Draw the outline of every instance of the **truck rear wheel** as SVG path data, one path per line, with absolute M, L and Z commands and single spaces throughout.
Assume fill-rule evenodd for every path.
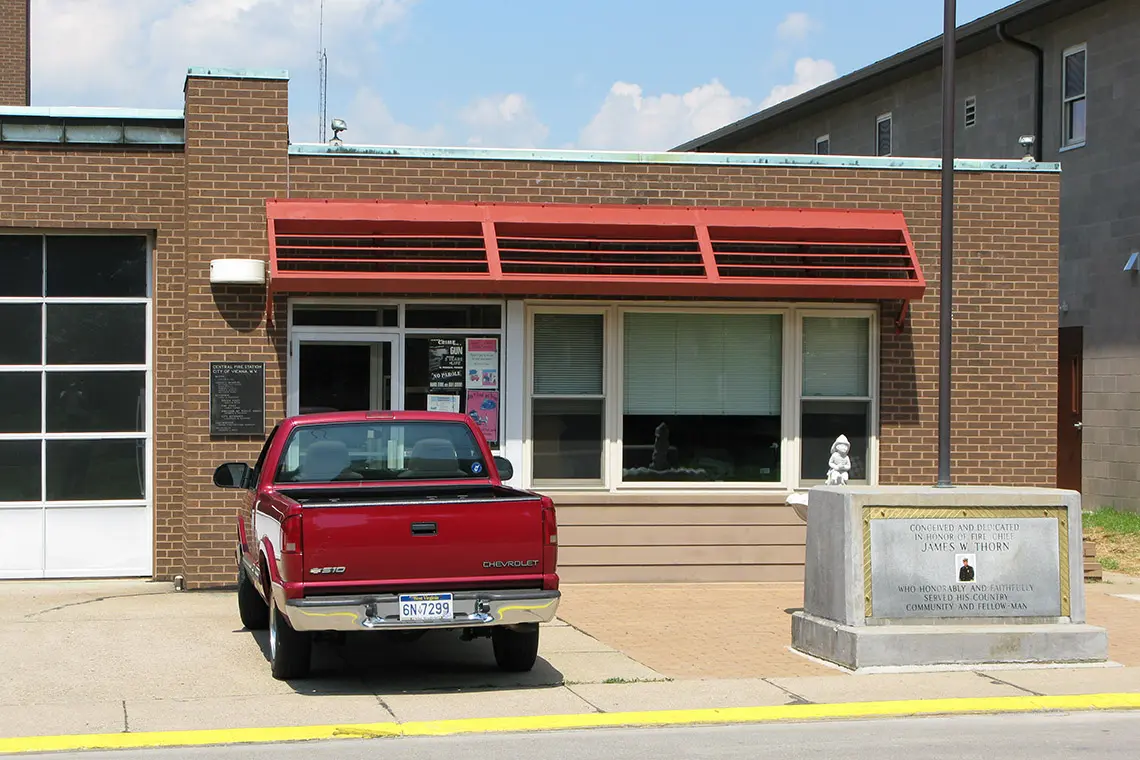
M 271 602 L 269 606 L 270 612 L 269 627 L 271 672 L 274 678 L 281 680 L 303 678 L 309 675 L 311 657 L 311 637 L 308 632 L 298 632 L 291 626 L 286 618 L 280 614 L 275 604 Z
M 537 658 L 540 630 L 538 624 L 528 625 L 511 628 L 503 627 L 493 627 L 491 635 L 494 654 L 498 668 L 510 672 L 523 672 L 532 670 Z
M 267 628 L 269 623 L 269 608 L 243 567 L 239 566 L 238 575 L 237 601 L 240 619 L 244 627 L 250 630 L 263 630 Z

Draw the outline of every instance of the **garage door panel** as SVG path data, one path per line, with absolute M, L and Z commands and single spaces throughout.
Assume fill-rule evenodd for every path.
M 39 578 L 43 571 L 43 526 L 44 514 L 41 506 L 26 508 L 0 507 L 0 578 Z
M 145 506 L 90 507 L 48 508 L 46 520 L 46 577 L 60 577 L 149 576 L 152 571 L 152 528 L 149 509 Z

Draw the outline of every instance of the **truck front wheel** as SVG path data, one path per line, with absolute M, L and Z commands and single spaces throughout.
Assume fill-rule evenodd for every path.
M 503 627 L 493 627 L 491 635 L 494 654 L 498 668 L 510 672 L 521 672 L 530 671 L 536 662 L 539 644 L 539 636 L 540 630 L 537 624 L 528 624 L 511 628 Z
M 263 630 L 267 628 L 269 623 L 269 611 L 267 605 L 243 567 L 239 566 L 238 573 L 239 573 L 237 593 L 237 599 L 240 619 L 244 627 L 250 630 Z
M 279 613 L 275 603 L 269 602 L 270 613 L 269 628 L 271 672 L 274 678 L 282 680 L 306 677 L 309 673 L 311 657 L 311 637 L 308 632 L 298 632 L 291 626 L 286 618 Z

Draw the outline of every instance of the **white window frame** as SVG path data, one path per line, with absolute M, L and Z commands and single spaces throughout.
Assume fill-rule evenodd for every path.
M 830 146 L 830 134 L 825 134 L 817 137 L 815 141 L 815 151 L 816 155 L 831 155 Z M 819 150 L 821 144 L 827 143 L 828 149 L 827 154 L 821 154 Z
M 491 451 L 499 457 L 507 446 L 507 418 L 506 399 L 517 393 L 511 384 L 508 371 L 507 320 L 507 302 L 503 299 L 416 298 L 411 299 L 368 298 L 290 297 L 287 303 L 287 345 L 289 370 L 286 377 L 287 413 L 293 414 L 299 405 L 299 378 L 293 370 L 296 339 L 310 341 L 346 342 L 395 341 L 392 353 L 392 410 L 403 410 L 405 402 L 405 337 L 420 335 L 441 336 L 468 336 L 476 333 L 497 337 L 499 342 L 499 439 Z M 500 328 L 406 328 L 406 306 L 430 306 L 499 306 Z M 378 308 L 395 307 L 398 313 L 396 326 L 378 327 L 364 326 L 298 326 L 294 324 L 296 306 L 335 309 L 358 307 Z
M 794 361 L 795 382 L 794 386 L 796 459 L 794 465 L 796 469 L 796 482 L 799 488 L 804 489 L 824 483 L 815 480 L 805 481 L 801 476 L 801 464 L 800 447 L 802 427 L 802 405 L 804 401 L 869 402 L 868 416 L 867 480 L 857 482 L 861 485 L 878 485 L 878 443 L 879 421 L 879 346 L 880 342 L 879 313 L 877 309 L 834 309 L 804 308 L 796 310 L 795 338 L 797 355 Z M 865 319 L 869 320 L 868 388 L 870 396 L 830 397 L 803 396 L 803 373 L 802 348 L 804 319 L 810 317 Z
M 1088 114 L 1087 96 L 1088 92 L 1088 62 L 1087 43 L 1082 43 L 1067 48 L 1062 52 L 1060 86 L 1061 103 L 1060 152 L 1071 150 L 1084 147 L 1087 141 Z M 1072 55 L 1085 52 L 1084 75 L 1084 88 L 1081 95 L 1072 97 L 1066 97 L 1067 61 Z M 1069 118 L 1069 113 L 1073 103 L 1079 101 L 1085 101 L 1085 135 L 1081 140 L 1070 141 L 1067 134 Z
M 525 373 L 523 389 L 523 459 L 524 483 L 547 489 L 572 490 L 608 490 L 612 482 L 609 465 L 615 443 L 609 434 L 613 400 L 612 372 L 615 358 L 613 354 L 613 327 L 616 316 L 614 307 L 600 304 L 575 305 L 540 302 L 526 305 L 525 312 Z M 600 480 L 576 479 L 536 480 L 533 476 L 533 445 L 534 357 L 535 317 L 539 314 L 563 314 L 603 316 L 602 379 L 602 395 L 598 396 L 542 396 L 542 398 L 562 398 L 601 399 L 603 403 L 603 429 L 601 475 Z M 518 403 L 517 398 L 507 403 Z
M 972 95 L 964 98 L 963 111 L 963 123 L 965 129 L 971 129 L 976 125 L 977 117 L 977 97 Z
M 523 408 L 523 486 L 554 492 L 659 493 L 696 492 L 771 492 L 786 493 L 800 489 L 802 354 L 802 318 L 808 316 L 865 318 L 869 320 L 870 417 L 868 435 L 868 482 L 878 484 L 879 410 L 879 345 L 880 318 L 878 306 L 863 304 L 819 304 L 773 303 L 760 306 L 754 303 L 660 302 L 527 301 L 525 305 L 526 347 L 524 394 L 505 399 L 502 405 L 521 404 Z M 632 312 L 680 313 L 691 314 L 707 313 L 778 314 L 782 317 L 781 426 L 781 479 L 775 482 L 629 483 L 622 482 L 623 352 L 623 314 Z M 590 480 L 535 481 L 532 476 L 533 432 L 532 412 L 534 315 L 539 313 L 602 314 L 605 318 L 603 358 L 603 391 L 604 405 L 602 482 Z M 867 400 L 860 396 L 843 400 Z
M 0 510 L 38 510 L 43 513 L 41 543 L 45 552 L 40 559 L 39 578 L 85 576 L 97 571 L 90 568 L 72 568 L 64 576 L 47 572 L 47 514 L 50 510 L 121 508 L 145 509 L 145 521 L 150 525 L 146 550 L 147 567 L 138 569 L 141 577 L 152 575 L 154 568 L 154 485 L 156 461 L 154 454 L 154 251 L 155 243 L 153 235 L 131 230 L 97 230 L 59 231 L 51 229 L 18 229 L 4 230 L 4 235 L 41 237 L 42 285 L 47 277 L 47 238 L 52 237 L 143 237 L 146 241 L 146 295 L 139 297 L 71 297 L 43 296 L 0 297 L 0 304 L 38 304 L 41 308 L 40 363 L 1 366 L 0 371 L 7 373 L 40 373 L 40 431 L 29 433 L 0 433 L 0 441 L 40 441 L 40 500 L 0 502 Z M 58 304 L 108 305 L 117 304 L 144 305 L 145 352 L 143 364 L 49 364 L 47 354 L 48 306 Z M 143 430 L 102 432 L 47 432 L 47 374 L 63 372 L 144 372 Z M 49 500 L 47 486 L 47 446 L 49 442 L 67 440 L 138 440 L 143 446 L 143 495 L 141 499 L 73 500 Z
M 891 157 L 893 154 L 893 112 L 887 112 L 876 117 L 874 140 L 874 150 L 876 156 L 885 157 Z M 879 153 L 879 137 L 880 125 L 884 122 L 889 122 L 890 126 L 890 145 L 887 153 Z

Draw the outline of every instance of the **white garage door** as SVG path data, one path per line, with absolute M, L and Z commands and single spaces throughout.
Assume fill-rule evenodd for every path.
M 0 235 L 0 426 L 0 578 L 147 576 L 152 574 L 151 397 L 152 360 L 149 245 L 144 235 Z

